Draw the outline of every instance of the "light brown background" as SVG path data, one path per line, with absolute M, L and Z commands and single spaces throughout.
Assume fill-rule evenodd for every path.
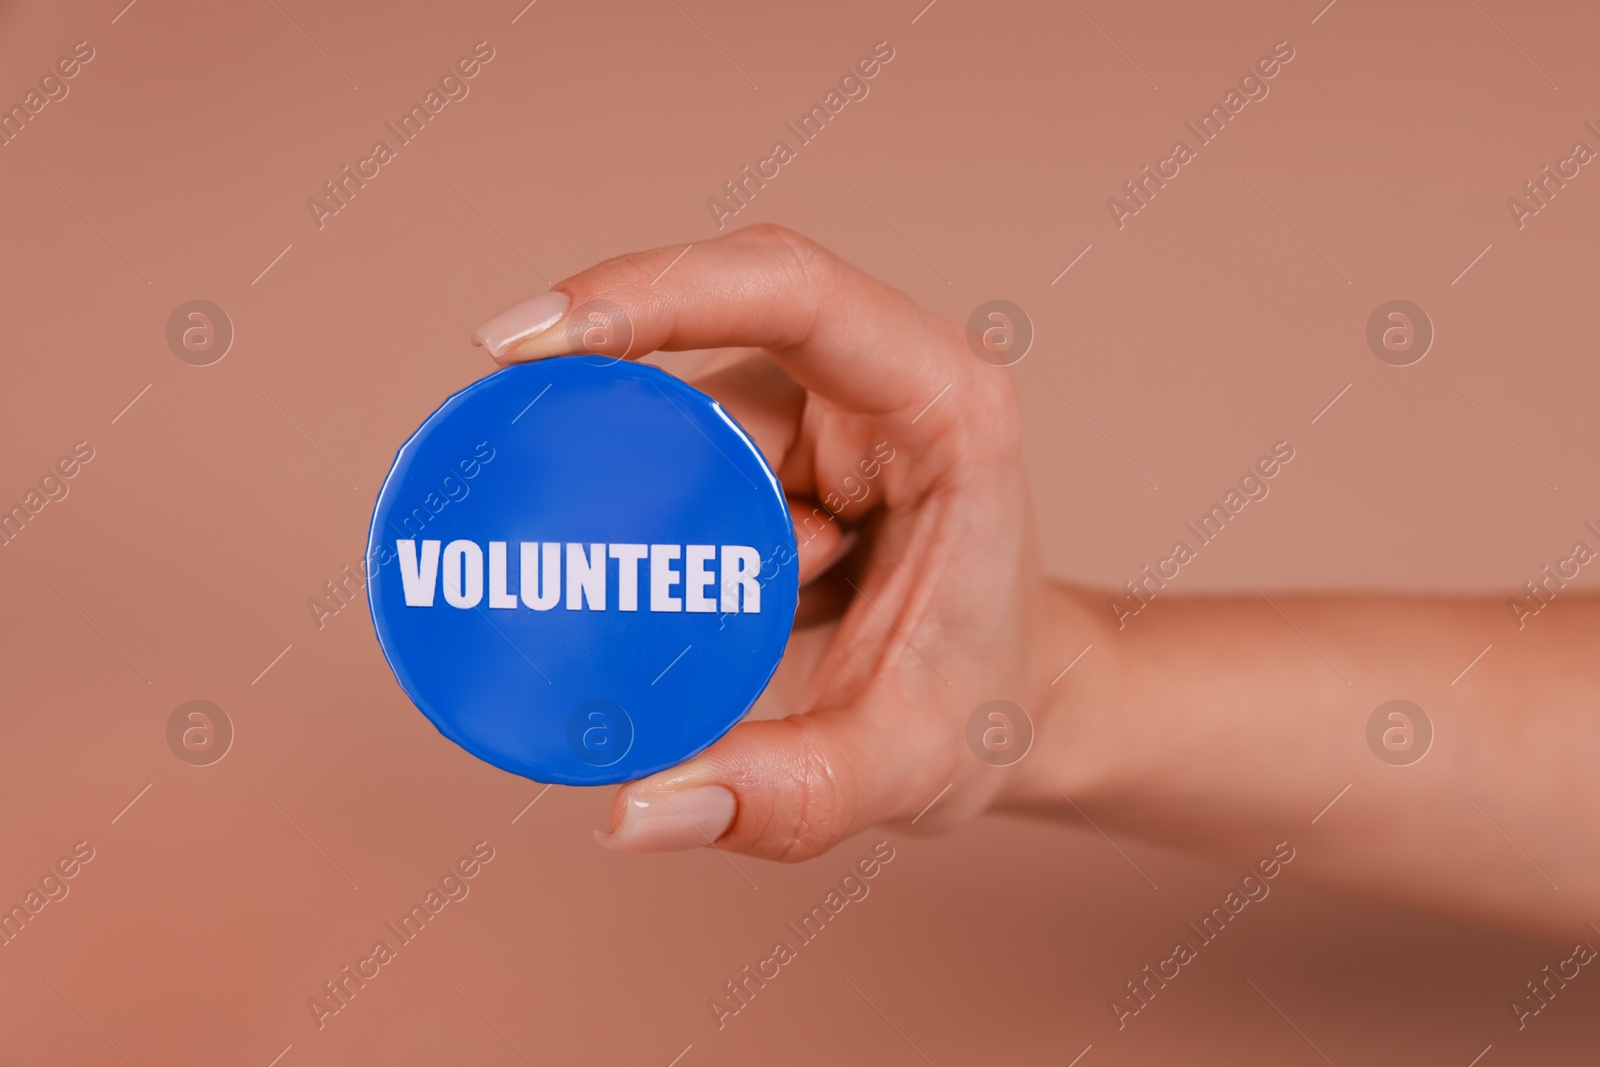
M 591 842 L 611 793 L 556 788 L 512 824 L 540 787 L 482 765 L 443 741 L 398 691 L 359 606 L 315 627 L 305 601 L 360 556 L 374 494 L 397 445 L 444 396 L 492 369 L 467 332 L 490 313 L 612 253 L 711 237 L 706 201 L 880 39 L 897 51 L 870 88 L 738 218 L 790 224 L 957 320 L 993 296 L 1024 305 L 1039 334 L 1018 375 L 1045 546 L 1057 574 L 1110 585 L 1132 576 L 1278 438 L 1299 450 L 1271 493 L 1181 577 L 1183 588 L 1514 590 L 1598 519 L 1593 302 L 1600 178 L 1591 166 L 1520 232 L 1504 202 L 1600 120 L 1599 13 L 1585 3 L 1417 2 L 1142 4 L 863 4 L 600 3 L 501 4 L 97 3 L 0 6 L 0 99 L 9 102 L 80 38 L 98 55 L 0 158 L 4 381 L 0 394 L 0 499 L 9 505 L 80 438 L 98 455 L 0 558 L 6 637 L 0 656 L 0 899 L 11 901 L 80 838 L 99 855 L 0 957 L 0 1062 L 10 1063 L 523 1063 L 670 1063 L 847 1063 L 996 1063 L 1097 1064 L 1275 1062 L 1424 1064 L 1572 1063 L 1592 1057 L 1599 978 L 1586 973 L 1520 1034 L 1504 1002 L 1566 949 L 1314 890 L 1294 870 L 1120 1034 L 1105 1005 L 1241 872 L 1118 841 L 1158 891 L 1096 833 L 986 819 L 942 839 L 892 835 L 900 856 L 836 925 L 720 1033 L 704 1004 L 877 837 L 796 868 L 715 856 L 616 857 Z M 319 1033 L 304 1003 L 475 840 L 499 850 L 471 891 Z M 1298 54 L 1214 145 L 1119 233 L 1104 203 L 1281 38 Z M 319 232 L 304 203 L 481 38 L 497 57 L 401 157 Z M 1438 327 L 1433 352 L 1413 368 L 1384 366 L 1364 346 L 1367 314 L 1395 296 L 1424 305 Z M 163 739 L 171 709 L 196 696 L 221 703 L 238 728 L 233 752 L 208 769 L 179 763 Z M 221 303 L 238 329 L 231 354 L 208 369 L 181 364 L 163 340 L 168 313 L 195 296 Z M 1309 849 L 1328 824 L 1284 811 L 1284 836 Z M 1154 490 L 1056 391 L 1061 390 L 1159 487 Z M 1399 772 L 1374 761 L 1368 789 Z

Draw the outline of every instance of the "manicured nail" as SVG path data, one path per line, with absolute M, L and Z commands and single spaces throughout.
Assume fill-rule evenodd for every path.
M 621 824 L 611 832 L 596 832 L 596 839 L 608 848 L 623 852 L 667 852 L 703 847 L 716 841 L 730 826 L 736 810 L 735 794 L 721 785 L 706 785 L 673 792 L 638 792 L 627 799 Z
M 474 344 L 485 347 L 494 358 L 502 361 L 529 340 L 545 332 L 565 315 L 570 305 L 570 297 L 564 292 L 550 291 L 528 299 L 514 305 L 487 321 L 474 332 L 472 339 Z M 527 358 L 532 358 L 529 354 L 517 352 Z M 554 353 L 534 353 L 531 355 L 542 355 Z

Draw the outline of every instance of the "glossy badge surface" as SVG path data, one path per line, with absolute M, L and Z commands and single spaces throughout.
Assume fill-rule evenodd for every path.
M 572 356 L 514 365 L 491 374 L 448 399 L 402 447 L 378 498 L 368 542 L 368 596 L 381 648 L 405 692 L 444 735 L 486 762 L 539 781 L 578 785 L 633 780 L 678 764 L 707 748 L 743 717 L 771 679 L 790 633 L 799 589 L 793 526 L 779 482 L 749 437 L 713 399 L 655 367 L 596 356 Z

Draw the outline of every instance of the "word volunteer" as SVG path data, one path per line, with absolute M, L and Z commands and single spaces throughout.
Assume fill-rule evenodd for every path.
M 741 545 L 566 543 L 565 548 L 565 610 L 610 610 L 610 578 L 615 577 L 616 611 L 760 613 L 760 556 L 755 548 Z M 488 541 L 487 550 L 474 540 L 450 540 L 395 541 L 406 606 L 432 608 L 439 590 L 450 607 L 473 610 L 486 600 L 490 609 L 514 609 L 520 604 L 534 611 L 549 611 L 562 602 L 562 543 L 518 542 L 519 570 L 516 594 L 510 592 L 507 541 Z M 641 605 L 641 564 L 647 571 L 646 605 Z

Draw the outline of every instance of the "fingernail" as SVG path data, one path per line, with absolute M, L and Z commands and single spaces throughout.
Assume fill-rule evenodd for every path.
M 609 832 L 596 831 L 596 839 L 608 848 L 623 852 L 667 852 L 703 847 L 716 841 L 730 826 L 736 810 L 735 794 L 721 785 L 706 785 L 673 792 L 641 792 L 628 797 L 620 826 Z
M 517 303 L 481 325 L 472 336 L 473 343 L 486 348 L 495 359 L 501 360 L 524 343 L 546 331 L 564 316 L 570 305 L 570 297 L 564 292 L 550 291 Z

